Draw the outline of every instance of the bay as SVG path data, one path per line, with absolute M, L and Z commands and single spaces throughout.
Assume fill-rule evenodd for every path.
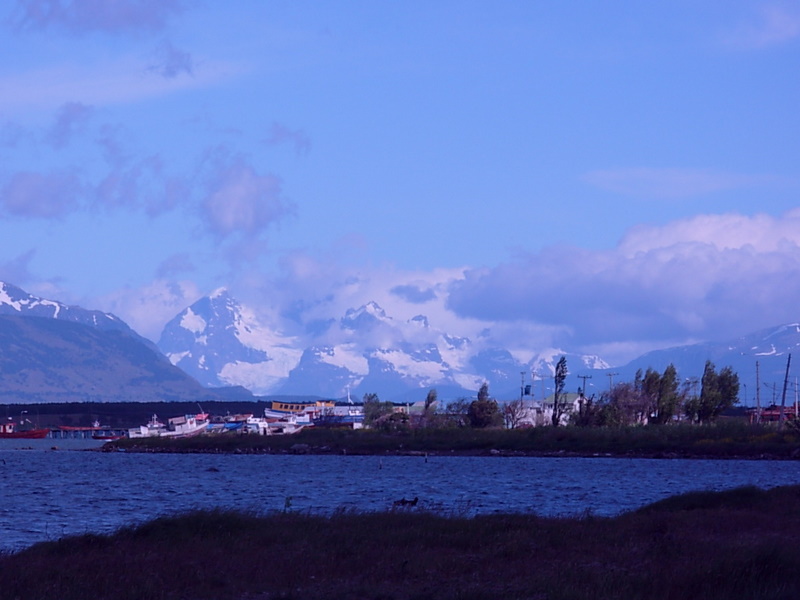
M 452 515 L 470 515 L 500 512 L 536 513 L 544 516 L 585 515 L 613 516 L 670 496 L 694 490 L 721 490 L 751 484 L 763 488 L 800 483 L 800 461 L 709 460 L 602 458 L 399 456 L 164 454 L 78 451 L 100 445 L 90 440 L 59 440 L 54 451 L 53 440 L 0 440 L 0 550 L 16 550 L 37 542 L 86 533 L 107 533 L 163 515 L 199 508 L 233 508 L 262 512 L 292 510 L 329 514 L 338 509 L 369 511 L 392 510 L 395 500 L 419 498 L 417 507 Z

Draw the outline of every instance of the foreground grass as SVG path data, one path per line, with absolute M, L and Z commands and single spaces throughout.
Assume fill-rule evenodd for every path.
M 613 428 L 544 427 L 514 430 L 494 429 L 422 429 L 390 434 L 372 430 L 345 430 L 312 428 L 291 436 L 262 436 L 227 434 L 202 436 L 178 440 L 163 439 L 121 440 L 108 447 L 133 450 L 185 452 L 291 452 L 369 454 L 422 452 L 437 453 L 485 453 L 543 455 L 573 454 L 590 455 L 674 457 L 747 458 L 800 458 L 800 433 L 795 429 L 779 430 L 776 425 L 750 425 L 746 423 L 731 421 L 708 426 L 680 425 Z
M 615 518 L 543 518 L 532 515 L 496 515 L 465 518 L 408 510 L 383 513 L 343 513 L 327 517 L 288 512 L 260 516 L 227 511 L 204 511 L 163 518 L 107 536 L 87 535 L 39 544 L 16 554 L 0 557 L 0 592 L 3 598 L 32 600 L 133 599 L 255 600 L 280 599 L 484 600 L 507 599 L 567 600 L 584 598 L 665 599 L 786 599 L 800 597 L 800 553 L 796 550 L 800 533 L 800 485 L 764 491 L 748 487 L 721 493 L 695 493 L 673 498 Z

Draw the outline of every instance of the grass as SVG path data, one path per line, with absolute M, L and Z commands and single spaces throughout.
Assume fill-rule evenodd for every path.
M 18 553 L 0 557 L 0 588 L 3 598 L 31 600 L 125 599 L 306 600 L 487 600 L 491 599 L 564 600 L 595 598 L 669 600 L 686 598 L 723 599 L 784 599 L 800 597 L 798 538 L 800 534 L 800 485 L 765 491 L 749 487 L 718 493 L 694 493 L 671 498 L 617 517 L 544 518 L 529 514 L 462 517 L 408 509 L 377 513 L 340 512 L 328 517 L 287 511 L 261 515 L 219 510 L 193 512 L 159 519 L 109 535 L 86 535 L 38 544 Z
M 800 450 L 800 434 L 795 430 L 780 430 L 774 425 L 751 425 L 730 420 L 711 426 L 678 425 L 613 428 L 544 427 L 518 430 L 457 428 L 445 429 L 421 429 L 391 434 L 373 430 L 310 429 L 291 436 L 261 436 L 228 434 L 203 436 L 177 440 L 164 439 L 122 440 L 108 447 L 147 451 L 198 452 L 293 452 L 371 454 L 420 452 L 439 453 L 485 453 L 543 455 L 563 454 L 671 457 L 698 457 L 795 458 Z

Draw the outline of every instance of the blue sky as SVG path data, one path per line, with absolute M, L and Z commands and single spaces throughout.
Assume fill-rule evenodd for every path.
M 497 341 L 522 352 L 551 347 L 598 353 L 613 364 L 653 348 L 732 336 L 797 319 L 800 294 L 800 5 L 794 2 L 748 0 L 577 2 L 296 2 L 157 0 L 23 0 L 2 4 L 0 18 L 0 278 L 46 297 L 112 311 L 153 340 L 170 317 L 201 296 L 223 285 L 287 334 L 307 334 L 317 322 L 374 299 L 398 319 L 426 313 L 434 326 L 471 337 L 489 330 Z

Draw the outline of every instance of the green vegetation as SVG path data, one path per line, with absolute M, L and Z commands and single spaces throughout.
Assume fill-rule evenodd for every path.
M 165 517 L 109 535 L 84 535 L 36 545 L 18 553 L 0 557 L 0 589 L 4 598 L 31 600 L 106 600 L 192 599 L 237 600 L 297 599 L 310 600 L 455 600 L 620 598 L 625 600 L 730 599 L 784 599 L 800 597 L 800 556 L 795 549 L 800 530 L 800 485 L 764 491 L 748 487 L 721 493 L 698 493 L 675 497 L 617 517 L 544 518 L 533 515 L 490 515 L 471 517 L 439 514 L 419 507 L 380 513 L 338 513 L 328 517 L 285 511 L 262 515 L 216 510 Z
M 744 422 L 722 420 L 712 425 L 683 424 L 593 428 L 569 427 L 542 427 L 522 429 L 479 428 L 465 427 L 407 429 L 399 432 L 312 428 L 290 436 L 266 436 L 223 434 L 174 440 L 166 439 L 121 440 L 105 445 L 107 450 L 122 449 L 144 451 L 190 452 L 381 454 L 427 453 L 452 454 L 552 455 L 734 458 L 797 458 L 800 453 L 800 429 L 791 427 L 781 430 L 774 424 L 752 425 Z
M 668 425 L 681 416 L 691 423 L 702 424 L 714 423 L 726 412 L 738 403 L 739 384 L 738 377 L 728 366 L 717 373 L 714 363 L 707 361 L 704 368 L 699 396 L 693 388 L 699 382 L 688 379 L 680 390 L 677 372 L 672 364 L 668 365 L 662 375 L 650 368 L 643 374 L 639 369 L 633 382 L 620 382 L 596 401 L 594 397 L 586 398 L 579 412 L 571 415 L 572 423 L 584 427 L 626 426 L 647 423 L 654 425 Z

